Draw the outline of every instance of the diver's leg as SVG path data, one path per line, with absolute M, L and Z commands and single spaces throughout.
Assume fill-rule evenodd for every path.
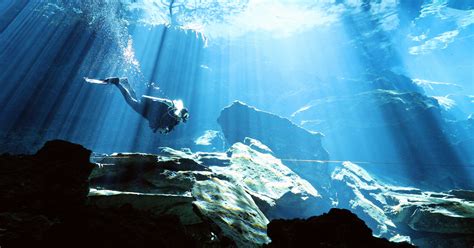
M 131 87 L 128 82 L 128 78 L 109 78 L 105 81 L 112 83 L 117 86 L 117 87 L 120 91 L 124 97 L 127 103 L 136 111 L 141 114 L 143 113 L 143 106 L 142 102 L 137 99 L 135 92 Z

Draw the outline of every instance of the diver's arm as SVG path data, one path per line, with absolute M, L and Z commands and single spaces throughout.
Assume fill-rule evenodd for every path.
M 142 97 L 148 99 L 152 101 L 157 102 L 163 103 L 169 106 L 169 107 L 173 107 L 174 105 L 173 101 L 165 98 L 160 98 L 152 96 L 144 95 L 142 95 Z

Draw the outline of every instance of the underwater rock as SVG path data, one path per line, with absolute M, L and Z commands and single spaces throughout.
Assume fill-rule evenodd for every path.
M 308 247 L 309 244 L 312 247 L 414 247 L 407 243 L 394 243 L 382 238 L 377 238 L 372 235 L 372 232 L 362 220 L 348 210 L 342 209 L 337 209 L 333 208 L 328 213 L 306 219 L 282 220 L 280 219 L 271 221 L 268 227 L 268 234 L 272 241 L 267 247 Z
M 449 193 L 426 192 L 416 188 L 390 186 L 379 181 L 359 166 L 348 162 L 336 167 L 332 173 L 330 187 L 323 190 L 329 195 L 322 194 L 306 181 L 290 170 L 258 141 L 247 139 L 248 144 L 236 143 L 225 153 L 194 153 L 164 148 L 161 156 L 138 154 L 130 157 L 129 171 L 117 173 L 116 167 L 125 167 L 127 158 L 113 155 L 101 162 L 114 162 L 121 166 L 105 165 L 100 170 L 106 170 L 109 177 L 101 181 L 91 177 L 92 183 L 101 182 L 95 186 L 107 189 L 122 190 L 107 204 L 118 205 L 128 203 L 137 208 L 162 214 L 164 209 L 180 216 L 181 223 L 190 224 L 204 223 L 201 218 L 204 217 L 219 227 L 214 233 L 220 237 L 227 237 L 236 241 L 239 246 L 250 240 L 255 240 L 255 234 L 263 230 L 262 225 L 266 219 L 305 217 L 319 214 L 334 206 L 350 209 L 366 222 L 376 235 L 395 241 L 410 241 L 418 245 L 426 246 L 431 240 L 446 239 L 460 247 L 469 240 L 472 203 L 469 192 L 460 190 Z M 162 163 L 181 163 L 182 161 L 203 166 L 209 170 L 170 170 L 158 165 Z M 156 199 L 140 199 L 139 194 L 156 195 Z M 244 213 L 257 213 L 260 211 L 265 215 L 259 218 Z M 152 169 L 143 169 L 143 163 L 153 163 Z M 135 175 L 118 181 L 121 175 Z M 259 145 L 259 149 L 255 150 L 250 145 Z M 169 201 L 160 206 L 160 201 Z M 455 239 L 445 235 L 456 235 Z M 144 158 L 142 164 L 137 158 Z M 107 203 L 107 197 L 100 200 Z M 239 223 L 237 227 L 229 223 Z M 107 190 L 102 190 L 102 194 L 106 194 Z M 233 199 L 240 199 L 236 204 Z M 439 225 L 437 221 L 445 222 Z M 427 230 L 431 225 L 433 230 Z M 133 169 L 134 163 L 138 167 Z M 196 206 L 194 210 L 190 205 Z M 266 243 L 261 240 L 259 244 Z M 450 230 L 448 234 L 444 230 Z
M 429 247 L 437 243 L 459 248 L 473 243 L 474 229 L 474 192 L 464 190 L 454 190 L 447 192 L 429 192 L 414 188 L 392 186 L 379 181 L 359 166 L 348 162 L 336 167 L 332 172 L 330 187 L 323 190 L 331 194 L 325 195 L 276 158 L 260 141 L 247 139 L 248 144 L 236 143 L 225 153 L 197 152 L 163 148 L 161 155 L 137 153 L 120 153 L 91 157 L 96 163 L 95 169 L 89 160 L 90 151 L 81 146 L 63 141 L 48 142 L 36 155 L 1 155 L 0 160 L 0 198 L 2 202 L 0 214 L 0 243 L 6 247 L 27 247 L 33 245 L 56 247 L 83 247 L 100 239 L 103 247 L 143 246 L 158 245 L 166 247 L 174 246 L 199 247 L 256 247 L 271 242 L 266 233 L 269 220 L 280 218 L 305 218 L 325 212 L 332 206 L 349 209 L 359 216 L 376 235 L 395 241 L 410 241 L 422 247 Z M 363 232 L 371 235 L 372 231 L 364 225 Z M 89 193 L 88 174 L 92 188 Z
M 384 207 L 388 204 L 384 198 L 376 197 L 375 193 L 380 193 L 384 187 L 377 181 L 366 171 L 353 163 L 345 162 L 340 166 L 335 168 L 331 176 L 332 182 L 332 190 L 337 192 L 337 207 L 349 209 L 363 219 L 372 230 L 374 230 L 375 235 L 380 235 L 389 238 L 393 238 L 398 234 L 396 231 L 396 226 L 390 218 L 385 213 Z
M 474 112 L 474 96 L 469 95 L 453 94 L 443 96 L 434 96 L 435 100 L 436 98 L 442 108 L 442 112 L 443 116 L 447 119 L 454 120 L 464 120 L 469 118 Z
M 446 202 L 443 206 L 438 206 L 444 204 L 438 204 L 437 208 L 433 208 L 434 203 L 432 200 L 420 203 L 406 206 L 401 206 L 401 209 L 395 214 L 397 222 L 401 222 L 406 223 L 409 227 L 415 231 L 448 234 L 454 233 L 457 234 L 469 234 L 474 235 L 474 212 L 471 208 L 472 204 L 455 203 L 447 204 L 450 202 Z M 456 212 L 461 213 L 461 215 L 456 213 Z
M 48 141 L 35 155 L 22 155 L 18 156 L 4 155 L 0 156 L 0 212 L 5 211 L 17 211 L 30 210 L 50 212 L 64 211 L 70 207 L 75 207 L 84 203 L 87 197 L 89 190 L 89 184 L 88 177 L 94 167 L 89 161 L 90 151 L 81 146 L 64 141 L 58 140 Z
M 292 120 L 299 122 L 304 127 L 329 131 L 339 130 L 344 128 L 359 129 L 385 127 L 429 119 L 431 115 L 439 119 L 440 118 L 439 105 L 436 99 L 430 98 L 418 93 L 413 92 L 401 93 L 396 91 L 384 90 L 376 90 L 343 97 L 332 97 L 314 100 L 299 110 L 292 114 Z M 384 113 L 387 113 L 381 118 Z M 368 113 L 374 113 L 369 115 Z
M 174 164 L 178 167 L 184 162 L 190 164 L 200 164 L 199 155 L 174 150 L 167 148 L 166 152 L 169 156 L 163 156 L 128 154 L 133 159 L 127 162 L 127 158 L 118 154 L 109 156 L 99 161 L 106 164 L 95 170 L 105 170 L 105 172 L 97 173 L 98 177 L 91 178 L 92 185 L 103 190 L 92 191 L 90 197 L 92 203 L 99 207 L 118 206 L 125 204 L 130 204 L 135 208 L 145 210 L 155 214 L 173 214 L 179 217 L 181 222 L 187 225 L 200 225 L 204 224 L 215 227 L 208 232 L 213 232 L 219 240 L 228 238 L 240 246 L 248 245 L 254 247 L 269 241 L 264 232 L 268 220 L 255 204 L 251 197 L 234 178 L 199 168 L 195 170 L 191 167 L 186 170 L 173 170 L 175 166 L 161 166 L 165 164 Z M 150 163 L 149 156 L 154 156 L 155 158 L 151 165 L 144 170 L 142 164 Z M 136 158 L 145 158 L 142 163 Z M 210 154 L 206 153 L 208 162 Z M 137 168 L 133 168 L 133 164 L 137 164 Z M 121 170 L 113 167 L 123 167 Z M 109 163 L 117 160 L 115 164 Z
M 252 149 L 262 153 L 273 153 L 273 151 L 264 144 L 259 141 L 258 140 L 247 137 L 246 137 L 242 143 L 248 146 Z
M 428 80 L 420 79 L 413 79 L 413 82 L 423 89 L 423 90 L 426 94 L 431 96 L 436 95 L 456 94 L 462 92 L 464 88 L 460 85 L 452 83 L 444 82 L 436 82 Z
M 19 247 L 28 247 L 29 244 L 37 244 L 43 241 L 44 238 L 50 230 L 51 228 L 57 221 L 51 219 L 44 215 L 35 213 L 21 212 L 5 212 L 0 214 L 0 243 L 8 247 L 14 246 Z
M 366 222 L 369 227 L 373 229 L 375 234 L 394 240 L 403 240 L 410 241 L 421 247 L 432 247 L 433 240 L 444 240 L 443 242 L 453 247 L 463 247 L 474 239 L 474 204 L 472 191 L 460 190 L 445 192 L 435 192 L 423 191 L 417 188 L 392 186 L 381 182 L 374 178 L 364 169 L 352 163 L 347 162 L 335 168 L 332 175 L 332 189 L 337 192 L 337 207 L 350 209 Z
M 135 210 L 127 205 L 120 208 L 113 208 L 101 209 L 89 207 L 69 209 L 68 214 L 57 216 L 46 216 L 36 213 L 0 213 L 0 243 L 6 247 L 111 247 L 197 247 L 200 243 L 193 231 L 185 227 L 176 216 L 167 215 L 161 216 L 154 216 L 142 211 Z
M 125 205 L 129 205 L 135 209 L 149 213 L 154 216 L 172 215 L 178 217 L 181 223 L 185 225 L 191 225 L 203 222 L 199 216 L 194 212 L 192 202 L 194 201 L 194 197 L 183 195 L 141 193 L 91 189 L 88 203 L 101 209 L 114 208 L 120 207 Z
M 449 134 L 455 149 L 461 154 L 463 155 L 466 162 L 466 164 L 474 164 L 474 115 L 470 115 L 470 117 L 466 119 L 462 120 L 454 121 L 448 121 L 447 123 L 449 127 Z
M 401 74 L 398 74 L 390 70 L 369 70 L 361 75 L 361 77 L 356 79 L 340 79 L 345 82 L 347 87 L 351 87 L 352 86 L 359 91 L 359 93 L 368 91 L 379 90 L 385 90 L 403 92 L 411 92 L 424 93 L 424 89 L 415 83 L 413 80 L 406 76 Z
M 298 109 L 310 102 L 317 99 L 322 99 L 330 97 L 337 98 L 345 97 L 358 94 L 365 92 L 377 90 L 388 90 L 402 92 L 415 92 L 422 93 L 425 91 L 408 77 L 393 72 L 389 70 L 372 70 L 350 75 L 345 75 L 331 76 L 327 78 L 319 78 L 316 73 L 304 80 L 310 81 L 311 83 L 296 82 L 285 85 L 284 90 L 280 90 L 272 89 L 265 92 L 265 96 L 271 100 L 267 109 L 285 116 L 290 116 L 295 109 Z M 301 72 L 304 73 L 311 73 L 309 72 Z
M 221 127 L 228 144 L 233 144 L 238 142 L 242 142 L 248 137 L 258 140 L 270 148 L 278 158 L 283 158 L 318 159 L 323 160 L 328 159 L 328 154 L 321 144 L 321 140 L 322 134 L 317 132 L 310 132 L 296 125 L 289 120 L 273 114 L 259 110 L 236 100 L 233 104 L 223 109 L 217 121 Z M 297 144 L 305 144 L 303 147 Z
M 474 3 L 469 1 L 462 1 L 452 0 L 448 0 L 447 2 L 447 6 L 455 9 L 462 10 L 470 10 L 474 9 Z
M 219 228 L 211 220 L 195 214 L 193 202 L 194 198 L 184 195 L 157 195 L 142 193 L 117 192 L 104 190 L 92 190 L 89 197 L 89 176 L 95 165 L 89 162 L 90 151 L 81 146 L 64 141 L 56 140 L 47 143 L 34 155 L 1 155 L 0 160 L 0 199 L 2 203 L 0 207 L 0 245 L 7 247 L 86 247 L 90 246 L 111 247 L 145 247 L 149 246 L 172 247 L 230 247 L 235 246 L 234 241 L 220 234 Z M 110 183 L 127 182 L 127 175 L 123 174 L 134 170 L 149 171 L 155 167 L 154 161 L 157 157 L 144 154 L 128 155 L 121 154 L 122 158 L 116 162 L 126 169 L 120 170 L 108 170 L 119 179 Z M 173 169 L 179 172 L 184 169 L 192 169 L 204 173 L 203 167 L 184 158 L 176 161 L 171 167 L 167 162 L 162 162 L 163 168 Z M 95 173 L 91 179 L 104 178 L 105 174 Z M 124 162 L 124 157 L 129 159 L 128 163 Z M 186 187 L 185 183 L 179 187 Z
M 454 189 L 456 190 L 452 190 L 448 191 L 448 194 L 451 195 L 456 196 L 454 197 L 460 198 L 471 201 L 474 201 L 474 191 L 470 190 L 464 190 Z
M 310 130 L 322 131 L 325 135 L 325 145 L 334 160 L 342 160 L 379 162 L 380 166 L 373 166 L 368 170 L 376 175 L 385 175 L 389 174 L 392 179 L 405 184 L 414 184 L 419 187 L 441 190 L 445 190 L 453 188 L 469 188 L 474 183 L 467 175 L 463 167 L 464 157 L 460 156 L 454 145 L 446 134 L 447 127 L 441 113 L 441 108 L 437 100 L 415 92 L 402 92 L 385 90 L 377 90 L 348 96 L 320 99 L 311 102 L 293 114 L 293 120 Z
M 225 138 L 224 138 L 222 133 L 218 131 L 214 130 L 206 130 L 201 136 L 197 137 L 194 141 L 194 145 L 192 149 L 196 148 L 197 150 L 202 151 L 213 152 L 224 151 L 225 149 Z
M 101 166 L 95 169 L 91 176 L 91 183 L 94 188 L 89 196 L 91 204 L 101 208 L 129 204 L 136 208 L 160 215 L 165 213 L 177 215 L 185 225 L 193 225 L 210 221 L 217 226 L 219 231 L 212 231 L 220 237 L 227 237 L 235 241 L 238 246 L 254 246 L 261 245 L 269 241 L 265 233 L 268 219 L 279 218 L 308 217 L 328 210 L 329 206 L 313 186 L 293 172 L 267 150 L 263 144 L 256 140 L 246 140 L 254 147 L 259 146 L 257 151 L 242 143 L 236 143 L 225 153 L 218 153 L 181 151 L 163 147 L 161 155 L 139 154 L 113 154 L 96 160 Z
M 217 173 L 230 176 L 240 183 L 247 193 L 252 196 L 258 206 L 268 219 L 283 218 L 302 218 L 323 213 L 331 207 L 327 200 L 322 198 L 321 194 L 307 181 L 303 179 L 266 150 L 264 145 L 257 140 L 253 140 L 252 145 L 258 144 L 261 148 L 257 150 L 241 143 L 235 143 L 229 150 L 231 165 L 227 167 L 215 167 L 211 166 L 212 170 Z
M 468 247 L 474 245 L 474 202 L 461 198 L 454 198 L 452 195 L 440 193 L 431 195 L 426 192 L 419 196 L 420 200 L 416 201 L 416 197 L 406 195 L 406 201 L 397 206 L 392 207 L 392 212 L 389 212 L 397 226 L 405 227 L 405 234 L 410 236 L 413 243 L 418 246 L 423 247 Z M 404 199 L 398 195 L 397 199 Z
M 112 190 L 93 190 L 90 195 L 91 203 L 98 207 L 103 208 L 112 206 L 119 207 L 125 204 L 129 204 L 135 208 L 147 211 L 155 215 L 167 214 L 176 215 L 184 225 L 200 225 L 204 224 L 219 227 L 211 229 L 208 233 L 212 232 L 220 239 L 230 238 L 241 246 L 246 243 L 254 246 L 267 242 L 268 238 L 264 234 L 264 229 L 268 221 L 255 204 L 251 198 L 238 183 L 229 178 L 206 171 L 172 171 L 158 167 L 148 170 L 135 170 L 131 167 L 125 168 L 124 175 L 128 173 L 129 177 L 122 177 L 120 172 L 116 174 L 114 169 L 109 168 L 119 165 L 107 165 L 97 170 L 111 170 L 105 179 L 95 178 L 91 179 L 93 186 Z

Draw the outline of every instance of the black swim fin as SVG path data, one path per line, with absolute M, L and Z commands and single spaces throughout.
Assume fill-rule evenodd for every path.
M 95 79 L 84 77 L 84 80 L 89 83 L 96 84 L 110 84 L 107 81 L 99 79 Z

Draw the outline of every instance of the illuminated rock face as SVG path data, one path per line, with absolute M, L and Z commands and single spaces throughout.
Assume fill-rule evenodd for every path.
M 368 172 L 359 166 L 352 163 L 348 162 L 335 168 L 331 176 L 333 190 L 338 193 L 338 202 L 337 207 L 349 209 L 365 221 L 375 234 L 395 240 L 410 240 L 416 245 L 423 247 L 431 247 L 436 244 L 441 246 L 464 247 L 474 241 L 474 192 L 466 190 L 443 192 L 430 192 L 411 187 L 401 187 L 385 184 L 372 177 Z
M 115 154 L 98 159 L 101 166 L 95 169 L 91 176 L 92 187 L 98 188 L 89 195 L 90 202 L 102 208 L 129 203 L 136 208 L 152 212 L 157 215 L 172 214 L 179 216 L 182 223 L 186 225 L 197 225 L 211 221 L 217 226 L 219 231 L 214 231 L 218 236 L 231 238 L 238 246 L 259 245 L 270 242 L 266 234 L 267 219 L 280 218 L 307 217 L 327 211 L 330 207 L 313 186 L 301 178 L 269 153 L 259 152 L 242 143 L 236 143 L 225 153 L 192 153 L 165 148 L 160 156 L 145 154 Z
M 235 100 L 233 104 L 223 109 L 219 115 L 218 122 L 221 127 L 228 144 L 233 144 L 237 142 L 243 142 L 247 137 L 259 140 L 273 151 L 277 157 L 281 158 L 318 159 L 323 160 L 328 159 L 329 155 L 322 145 L 321 140 L 322 134 L 315 132 L 310 132 L 296 125 L 287 119 L 274 114 L 262 111 Z

